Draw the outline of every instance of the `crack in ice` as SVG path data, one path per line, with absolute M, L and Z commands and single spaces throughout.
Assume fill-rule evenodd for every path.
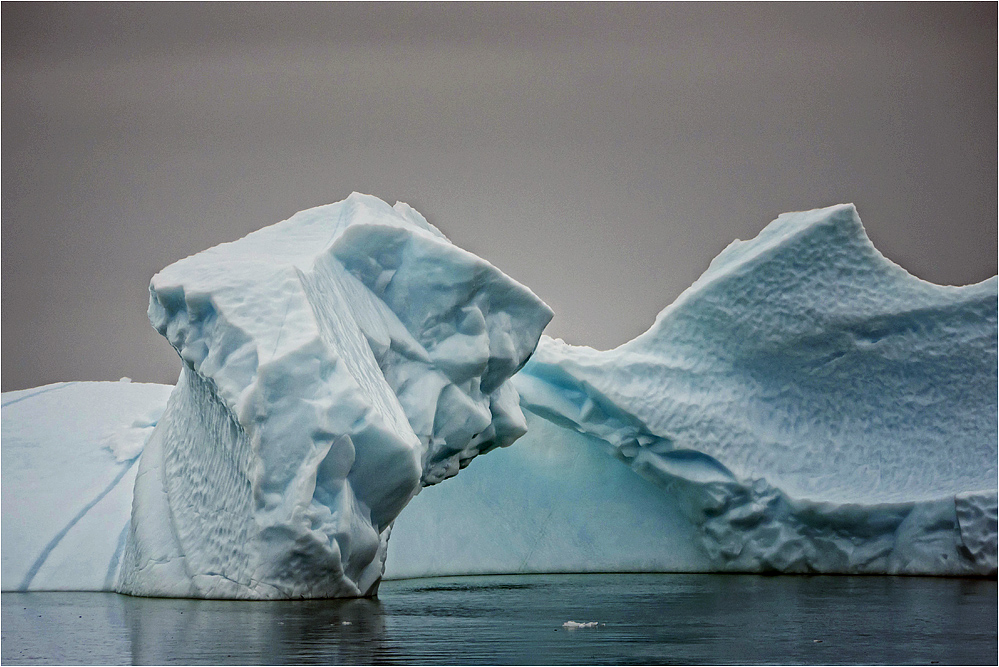
M 44 564 L 50 554 L 72 528 L 95 506 L 109 493 L 113 490 L 138 460 L 137 455 L 119 472 L 108 486 L 76 514 L 47 544 L 27 572 L 16 590 L 21 591 L 27 591 L 33 579 Z
M 54 387 L 45 388 L 27 395 L 17 398 L 2 404 L 0 407 L 7 407 L 14 404 L 45 393 L 65 388 L 78 383 L 74 382 L 66 382 Z

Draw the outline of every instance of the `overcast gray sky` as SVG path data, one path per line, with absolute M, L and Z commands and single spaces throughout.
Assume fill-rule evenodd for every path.
M 387 4 L 57 5 L 5 2 L 2 6 L 2 388 L 6 391 L 66 380 L 176 381 L 181 362 L 145 318 L 148 279 L 168 263 L 356 190 L 412 204 L 454 241 L 532 288 L 557 313 L 547 333 L 599 348 L 613 347 L 639 334 L 733 238 L 750 238 L 781 212 L 853 201 L 880 251 L 922 279 L 951 284 L 975 283 L 997 273 L 997 4 L 608 4 Z

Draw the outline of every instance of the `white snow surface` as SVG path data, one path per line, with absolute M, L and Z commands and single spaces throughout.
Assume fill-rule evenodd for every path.
M 109 590 L 113 587 L 126 538 L 138 453 L 160 417 L 173 386 L 166 385 L 110 382 L 66 382 L 31 389 L 3 393 L 0 414 L 2 473 L 2 590 Z
M 527 430 L 516 392 L 506 380 L 528 359 L 553 312 L 530 291 L 479 258 L 456 247 L 410 207 L 355 193 L 342 202 L 304 211 L 283 222 L 177 262 L 153 277 L 150 286 L 149 320 L 180 354 L 185 366 L 163 416 L 145 448 L 136 479 L 131 528 L 116 589 L 132 594 L 224 598 L 348 597 L 373 594 L 382 575 L 388 528 L 419 488 L 452 476 L 478 454 L 511 443 Z

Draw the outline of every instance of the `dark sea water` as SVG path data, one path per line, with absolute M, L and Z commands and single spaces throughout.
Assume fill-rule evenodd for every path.
M 997 581 L 911 577 L 761 576 L 749 575 L 594 575 L 590 574 L 442 578 L 384 582 L 377 600 L 282 602 L 233 602 L 138 598 L 102 593 L 2 593 L 2 664 L 284 664 L 288 663 L 553 664 L 997 664 Z M 565 629 L 563 622 L 599 622 L 597 627 Z

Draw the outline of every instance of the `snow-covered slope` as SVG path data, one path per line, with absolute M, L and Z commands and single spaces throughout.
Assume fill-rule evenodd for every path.
M 173 264 L 151 279 L 149 318 L 184 360 L 184 371 L 143 454 L 136 482 L 131 525 L 117 589 L 131 594 L 237 598 L 342 597 L 372 594 L 380 580 L 390 524 L 419 489 L 453 475 L 478 454 L 511 443 L 527 430 L 515 390 L 505 381 L 528 359 L 552 313 L 534 294 L 479 258 L 456 247 L 410 207 L 355 193 L 343 202 L 304 211 L 283 222 Z
M 68 382 L 1 394 L 0 427 L 2 434 L 2 590 L 110 590 L 114 584 L 128 528 L 137 460 L 145 441 L 161 415 L 173 386 L 122 382 Z
M 881 256 L 869 241 L 854 208 L 846 205 L 781 216 L 750 242 L 735 242 L 714 260 L 704 275 L 659 315 L 651 330 L 616 349 L 602 352 L 543 338 L 529 364 L 514 378 L 524 407 L 563 426 L 604 440 L 617 457 L 682 500 L 713 569 L 844 572 L 996 573 L 997 395 L 997 279 L 966 287 L 943 287 L 921 281 Z

